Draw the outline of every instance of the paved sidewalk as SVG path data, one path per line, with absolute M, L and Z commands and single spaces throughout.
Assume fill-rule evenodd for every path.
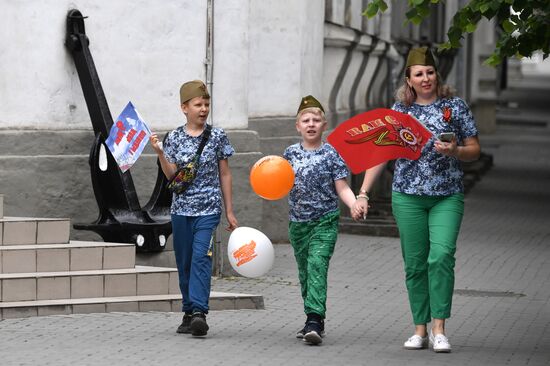
M 294 259 L 289 245 L 276 245 L 276 262 L 270 274 L 259 279 L 227 278 L 214 280 L 214 291 L 263 294 L 266 310 L 212 311 L 208 318 L 211 329 L 207 338 L 199 339 L 174 333 L 182 314 L 174 313 L 122 313 L 56 316 L 5 320 L 0 322 L 0 365 L 20 365 L 287 365 L 550 365 L 550 130 L 547 126 L 524 126 L 506 124 L 495 135 L 481 136 L 483 150 L 494 155 L 494 166 L 466 196 L 466 211 L 457 251 L 457 273 L 452 317 L 448 323 L 448 334 L 453 346 L 452 354 L 436 354 L 429 350 L 407 351 L 401 346 L 413 329 L 404 286 L 399 239 L 340 235 L 330 271 L 327 323 L 327 336 L 320 347 L 304 345 L 293 336 L 304 320 Z

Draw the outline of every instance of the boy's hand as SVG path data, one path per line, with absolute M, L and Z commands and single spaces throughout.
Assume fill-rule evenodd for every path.
M 226 217 L 228 224 L 228 225 L 226 228 L 227 231 L 232 231 L 238 227 L 238 223 L 236 218 L 233 213 L 234 212 L 228 212 L 227 214 L 226 212 Z
M 156 134 L 151 134 L 150 139 L 151 146 L 153 149 L 158 155 L 162 153 L 163 152 L 162 147 L 162 142 L 161 142 Z
M 351 212 L 352 218 L 355 220 L 366 219 L 368 212 L 369 205 L 368 204 L 368 200 L 367 200 L 363 198 L 358 198 L 355 202 L 352 207 Z

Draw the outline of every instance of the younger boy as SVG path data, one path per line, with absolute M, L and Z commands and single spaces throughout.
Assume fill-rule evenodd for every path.
M 307 316 L 304 328 L 297 333 L 297 338 L 303 338 L 304 342 L 316 345 L 321 343 L 324 335 L 324 322 L 326 310 L 327 279 L 329 262 L 334 250 L 337 237 L 339 216 L 338 196 L 348 207 L 352 207 L 356 199 L 346 180 L 348 172 L 345 162 L 331 145 L 323 142 L 322 135 L 327 127 L 323 106 L 313 96 L 309 95 L 302 99 L 297 112 L 296 121 L 296 128 L 302 137 L 302 141 L 288 147 L 283 156 L 292 164 L 295 174 L 295 182 L 289 196 L 289 237 L 298 267 L 298 273 L 304 305 L 304 311 Z

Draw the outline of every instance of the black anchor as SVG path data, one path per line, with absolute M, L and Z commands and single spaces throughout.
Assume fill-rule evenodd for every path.
M 89 40 L 85 32 L 84 17 L 79 10 L 73 9 L 68 12 L 65 45 L 73 57 L 95 134 L 95 138 L 89 156 L 92 184 L 100 215 L 93 223 L 87 224 L 78 223 L 73 225 L 74 229 L 95 231 L 105 242 L 135 243 L 138 251 L 149 252 L 162 251 L 165 247 L 167 238 L 172 232 L 169 210 L 171 203 L 171 194 L 166 188 L 167 181 L 157 160 L 158 169 L 156 182 L 150 201 L 142 208 L 139 202 L 130 171 L 122 173 L 106 145 L 105 141 L 113 124 L 113 120 L 89 48 Z

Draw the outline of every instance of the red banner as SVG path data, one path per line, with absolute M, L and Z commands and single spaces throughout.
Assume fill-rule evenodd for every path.
M 342 123 L 327 137 L 328 141 L 340 154 L 354 174 L 358 174 L 369 168 L 386 161 L 398 158 L 406 158 L 414 161 L 419 158 L 423 147 L 432 135 L 417 119 L 410 115 L 388 109 L 379 108 L 357 115 Z

